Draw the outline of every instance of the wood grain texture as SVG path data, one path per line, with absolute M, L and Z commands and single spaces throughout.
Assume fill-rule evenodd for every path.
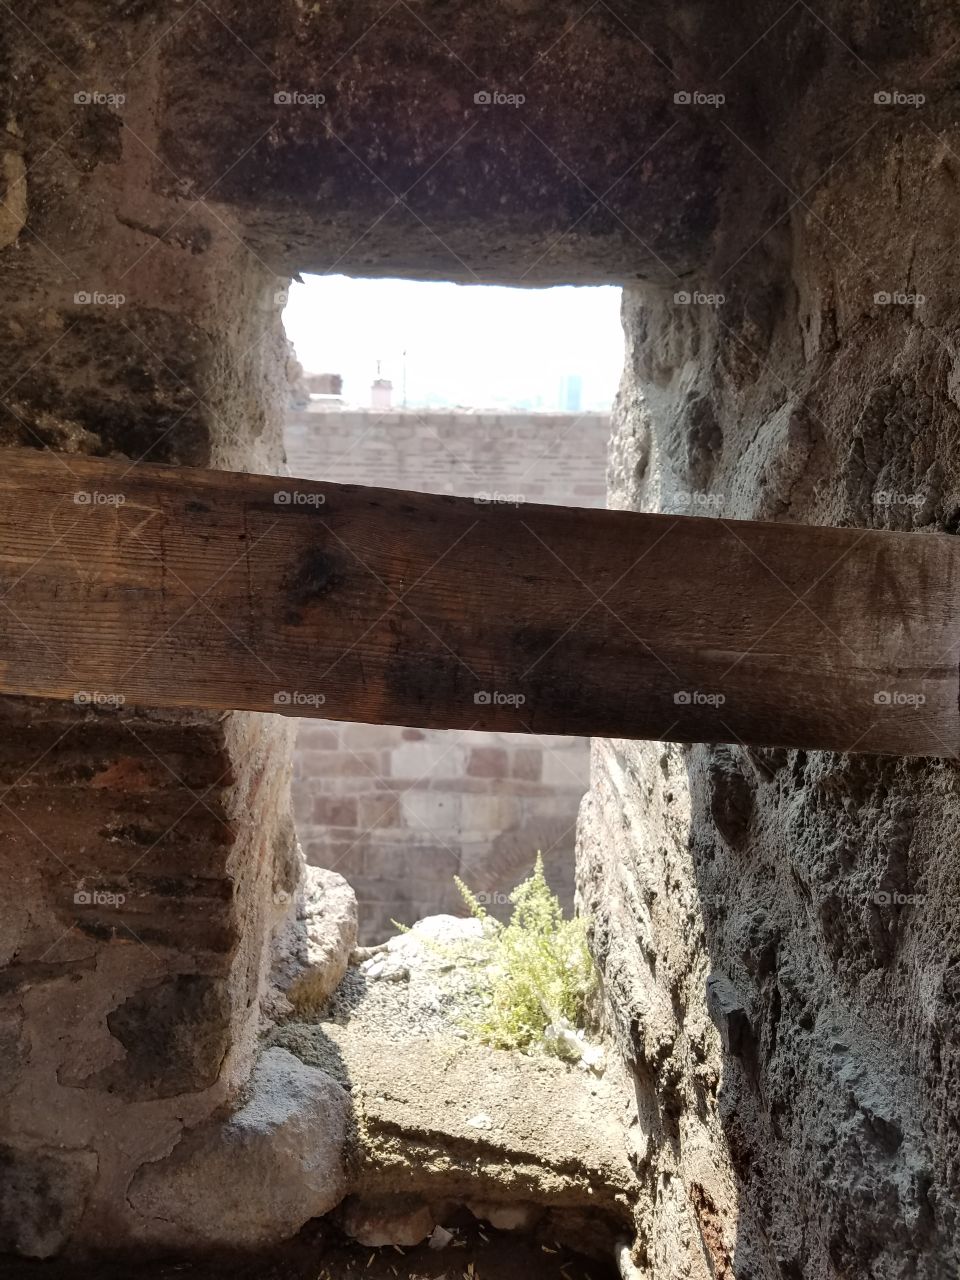
M 114 703 L 251 710 L 428 727 L 794 746 L 950 757 L 958 752 L 960 545 L 951 537 L 526 505 L 481 505 L 470 499 L 279 478 L 151 466 L 31 451 L 7 451 L 0 477 L 0 692 L 89 701 L 107 712 Z

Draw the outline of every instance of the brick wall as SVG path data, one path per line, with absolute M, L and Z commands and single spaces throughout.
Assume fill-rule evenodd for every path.
M 286 440 L 291 471 L 309 478 L 475 496 L 491 493 L 514 495 L 525 501 L 601 507 L 605 504 L 606 450 L 610 432 L 609 415 L 593 413 L 508 413 L 345 410 L 323 409 L 292 413 L 287 417 Z
M 306 720 L 301 723 L 295 762 L 294 803 L 297 823 L 308 861 L 343 873 L 356 890 L 360 906 L 360 941 L 374 943 L 394 931 L 390 920 L 409 923 L 426 914 L 461 909 L 453 878 L 456 874 L 487 898 L 492 913 L 506 915 L 505 894 L 531 870 L 537 849 L 543 852 L 550 882 L 568 906 L 573 898 L 575 829 L 578 804 L 588 784 L 588 743 L 583 739 L 406 728 Z M 305 478 L 583 506 L 603 506 L 609 418 L 600 414 L 507 414 L 326 409 L 291 413 L 285 431 L 290 472 Z
M 502 916 L 503 896 L 531 869 L 537 849 L 542 848 L 550 882 L 568 903 L 573 899 L 576 809 L 588 785 L 588 752 L 582 739 L 533 739 L 525 735 L 428 731 L 400 727 L 306 721 L 301 724 L 294 779 L 295 814 L 308 862 L 340 871 L 355 888 L 360 905 L 361 941 L 378 941 L 392 932 L 391 919 L 409 923 L 425 914 L 462 909 L 452 877 L 459 875 L 474 889 L 491 897 L 490 910 Z

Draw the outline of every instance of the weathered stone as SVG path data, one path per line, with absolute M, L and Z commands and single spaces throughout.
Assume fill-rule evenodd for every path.
M 357 941 L 357 904 L 355 892 L 340 874 L 314 867 L 306 867 L 296 920 L 281 941 L 282 957 L 279 963 L 279 973 L 294 974 L 285 994 L 293 1006 L 301 1011 L 319 1009 L 341 981 Z
M 338 1216 L 341 1225 L 346 1234 L 363 1246 L 375 1248 L 392 1246 L 411 1247 L 418 1245 L 432 1234 L 437 1224 L 435 1216 L 428 1205 L 414 1196 L 348 1200 Z
M 215 1083 L 229 1045 L 229 994 L 225 982 L 196 973 L 174 976 L 129 998 L 107 1015 L 108 1028 L 127 1050 L 123 1063 L 101 1072 L 97 1082 L 133 1098 L 167 1097 L 206 1088 Z
M 23 142 L 14 126 L 7 125 L 5 145 L 0 145 L 0 249 L 15 243 L 26 221 L 28 205 L 27 196 L 26 170 L 23 158 Z
M 133 1180 L 127 1196 L 135 1212 L 142 1217 L 144 1234 L 168 1246 L 246 1248 L 268 1245 L 292 1236 L 307 1221 L 330 1211 L 343 1199 L 347 1185 L 343 1150 L 348 1127 L 349 1097 L 325 1072 L 306 1065 L 285 1050 L 271 1047 L 263 1054 L 251 1079 L 248 1098 L 240 1110 L 222 1120 L 212 1120 L 185 1135 L 166 1158 L 145 1165 Z
M 710 792 L 710 812 L 718 830 L 731 845 L 738 846 L 747 836 L 753 809 L 753 790 L 750 781 L 743 771 L 736 748 L 720 746 L 711 749 L 708 773 Z
M 327 270 L 332 261 L 354 274 L 405 275 L 443 279 L 590 282 L 691 269 L 717 218 L 718 141 L 693 112 L 670 112 L 677 74 L 662 55 L 651 59 L 647 47 L 612 10 L 524 5 L 523 13 L 477 0 L 453 11 L 432 3 L 423 18 L 402 5 L 385 10 L 373 0 L 325 0 L 308 11 L 292 0 L 282 0 L 267 25 L 253 6 L 235 5 L 228 26 L 200 7 L 184 17 L 163 47 L 167 83 L 157 182 L 174 187 L 170 171 L 239 210 L 256 250 L 277 269 Z M 191 96 L 211 66 L 218 67 L 217 93 L 231 102 L 231 112 L 210 117 Z M 239 158 L 224 172 L 225 154 Z
M 604 974 L 609 1020 L 624 1047 L 649 1043 L 651 1021 L 669 1025 L 672 1049 L 637 1062 L 638 1099 L 649 1130 L 636 1259 L 653 1275 L 696 1274 L 706 1251 L 716 1274 L 821 1280 L 841 1274 L 940 1280 L 960 1268 L 957 1204 L 960 1141 L 951 1120 L 960 1069 L 958 1037 L 932 1012 L 953 969 L 956 863 L 949 832 L 957 822 L 956 766 L 801 752 L 685 751 L 614 742 L 595 747 L 594 788 L 582 812 L 578 877 Z M 731 101 L 722 118 L 750 170 L 729 174 L 717 236 L 696 277 L 624 292 L 627 359 L 611 458 L 611 505 L 707 515 L 956 532 L 959 490 L 957 364 L 938 339 L 956 323 L 956 269 L 943 247 L 955 230 L 954 158 L 943 149 L 956 95 L 945 76 L 940 21 L 925 10 L 893 42 L 865 5 L 833 6 L 829 31 L 780 13 L 749 76 L 758 94 L 752 115 Z M 730 983 L 717 1029 L 710 1023 L 705 981 L 710 970 Z M 925 102 L 900 115 L 886 84 L 917 86 Z M 818 67 L 815 86 L 802 84 L 801 66 Z M 776 627 L 757 642 L 777 655 Z M 730 75 L 731 84 L 757 54 L 755 50 Z M 750 1053 L 742 1052 L 749 1006 Z M 787 592 L 784 609 L 806 608 Z
M 527 1231 L 532 1229 L 540 1215 L 540 1210 L 536 1205 L 523 1203 L 505 1204 L 479 1200 L 470 1200 L 468 1207 L 475 1217 L 490 1224 L 494 1229 L 508 1231 Z
M 751 1035 L 749 1017 L 739 994 L 727 978 L 720 974 L 711 974 L 707 980 L 707 1001 L 711 1016 L 720 1033 L 724 1048 L 730 1054 L 741 1055 L 748 1046 Z
M 0 1250 L 20 1253 L 44 1259 L 60 1251 L 70 1238 L 88 1201 L 96 1174 L 96 1157 L 90 1152 L 59 1151 L 41 1148 L 22 1149 L 0 1144 Z
M 83 706 L 7 698 L 0 704 L 0 768 L 4 797 L 0 828 L 3 1140 L 18 1152 L 18 1168 L 50 1170 L 50 1225 L 4 1237 L 8 1247 L 27 1248 L 38 1232 L 53 1250 L 110 1248 L 136 1239 L 138 1225 L 123 1194 L 137 1169 L 237 1095 L 253 1067 L 272 933 L 284 915 L 271 896 L 276 863 L 282 862 L 291 727 L 279 718 L 154 712 L 116 704 L 107 670 Z M 176 14 L 172 4 L 71 4 L 55 18 L 47 6 L 31 1 L 0 13 L 0 253 L 2 261 L 0 444 L 124 458 L 270 471 L 281 465 L 286 353 L 275 274 L 252 256 L 221 218 L 158 194 L 148 177 L 159 91 L 154 46 Z M 25 592 L 43 569 L 39 559 L 20 584 Z

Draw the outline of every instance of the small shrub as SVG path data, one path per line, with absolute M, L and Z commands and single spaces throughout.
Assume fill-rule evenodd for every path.
M 582 1027 L 597 977 L 587 944 L 586 923 L 582 918 L 564 919 L 560 902 L 546 881 L 542 857 L 538 852 L 534 872 L 511 893 L 512 915 L 506 926 L 490 918 L 471 890 L 458 878 L 456 884 L 472 915 L 483 921 L 488 938 L 489 960 L 481 980 L 485 1012 L 467 1022 L 466 1029 L 482 1042 L 496 1048 L 526 1050 L 552 1047 L 548 1027 Z

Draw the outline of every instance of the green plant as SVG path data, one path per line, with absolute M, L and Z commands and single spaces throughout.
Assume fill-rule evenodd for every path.
M 586 922 L 579 916 L 565 921 L 560 902 L 547 883 L 540 852 L 533 873 L 510 894 L 513 911 L 506 925 L 491 919 L 477 897 L 458 877 L 455 882 L 472 915 L 483 921 L 488 935 L 489 959 L 481 979 L 484 1008 L 482 1015 L 468 1019 L 466 1029 L 483 1042 L 497 1048 L 525 1050 L 550 1047 L 547 1028 L 561 1026 L 580 1027 L 584 1023 L 588 1002 L 596 981 L 596 973 L 587 945 Z

